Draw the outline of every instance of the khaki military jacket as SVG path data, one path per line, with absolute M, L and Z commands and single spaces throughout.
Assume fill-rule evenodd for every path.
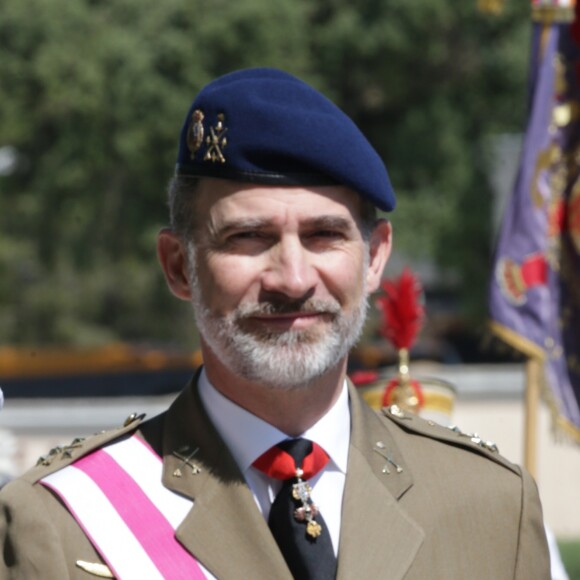
M 392 409 L 376 413 L 366 406 L 350 386 L 352 429 L 344 497 L 338 561 L 338 579 L 440 580 L 545 580 L 549 578 L 549 559 L 536 486 L 530 476 L 492 450 L 463 435 Z M 143 423 L 139 418 L 119 430 L 101 434 L 52 453 L 41 464 L 0 491 L 0 580 L 88 580 L 97 577 L 75 565 L 78 560 L 97 564 L 103 562 L 67 509 L 38 480 L 94 450 L 137 431 L 164 459 L 163 483 L 166 487 L 193 500 L 193 507 L 177 530 L 178 541 L 218 579 L 286 580 L 291 578 L 283 558 L 233 458 L 205 414 L 193 380 L 164 414 Z M 193 470 L 174 454 L 198 446 Z M 177 467 L 182 471 L 181 477 L 174 476 Z

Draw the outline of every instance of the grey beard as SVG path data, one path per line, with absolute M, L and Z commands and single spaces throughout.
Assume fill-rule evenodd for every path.
M 192 290 L 192 302 L 196 323 L 201 336 L 217 357 L 231 372 L 245 379 L 262 384 L 270 388 L 288 390 L 306 388 L 315 380 L 340 363 L 356 343 L 361 335 L 369 306 L 366 288 L 358 305 L 351 313 L 345 314 L 336 300 L 309 299 L 297 301 L 272 301 L 253 304 L 242 304 L 226 316 L 217 316 L 211 313 L 204 300 L 196 274 L 195 247 L 191 243 L 188 248 L 190 278 Z M 266 330 L 262 332 L 250 331 L 245 323 L 249 317 L 259 314 L 282 314 L 289 312 L 320 312 L 332 318 L 321 330 L 289 330 L 279 333 Z

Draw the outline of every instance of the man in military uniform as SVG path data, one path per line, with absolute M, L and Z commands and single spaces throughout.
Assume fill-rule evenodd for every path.
M 201 338 L 204 367 L 165 413 L 150 420 L 131 416 L 123 428 L 52 450 L 37 467 L 1 490 L 1 578 L 86 579 L 92 577 L 262 579 L 286 578 L 487 579 L 548 579 L 549 561 L 536 486 L 528 474 L 501 457 L 493 445 L 409 415 L 395 406 L 374 413 L 363 403 L 346 378 L 347 353 L 361 332 L 369 295 L 377 289 L 391 248 L 391 225 L 376 216 L 375 207 L 387 212 L 394 208 L 394 195 L 384 164 L 351 120 L 323 96 L 295 77 L 274 69 L 250 69 L 226 75 L 205 87 L 191 105 L 182 131 L 176 171 L 170 187 L 171 226 L 159 233 L 158 254 L 171 292 L 192 303 Z

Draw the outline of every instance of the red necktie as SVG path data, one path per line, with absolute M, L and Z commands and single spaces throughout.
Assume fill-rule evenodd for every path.
M 322 448 L 308 440 L 300 438 L 285 441 L 273 447 L 256 460 L 253 466 L 273 478 L 283 480 L 283 484 L 271 507 L 268 524 L 294 577 L 301 580 L 333 580 L 336 575 L 337 564 L 330 536 L 325 522 L 310 498 L 311 487 L 305 480 L 311 478 L 325 466 L 329 458 Z

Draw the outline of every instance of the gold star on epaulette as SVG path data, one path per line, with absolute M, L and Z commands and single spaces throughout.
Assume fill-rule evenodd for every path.
M 82 447 L 82 443 L 84 442 L 85 438 L 75 438 L 70 444 L 62 448 L 61 459 L 66 458 L 71 458 L 73 450 L 77 448 Z
M 51 465 L 54 460 L 60 455 L 60 459 L 68 458 L 72 458 L 72 453 L 73 449 L 79 448 L 84 440 L 84 438 L 76 438 L 68 445 L 58 445 L 50 450 L 47 454 L 40 457 L 37 461 L 37 466 L 40 465 L 47 466 Z
M 143 419 L 146 415 L 147 414 L 143 413 L 139 414 L 134 412 L 129 415 L 125 420 L 123 424 L 123 428 L 128 426 L 132 423 Z
M 388 410 L 389 414 L 399 419 L 406 420 L 411 420 L 412 417 L 404 412 L 398 405 L 394 404 L 389 406 L 387 410 Z
M 498 453 L 499 451 L 498 446 L 494 442 L 482 439 L 477 433 L 464 433 L 460 428 L 454 425 L 448 427 L 451 431 L 455 432 L 458 436 L 462 437 L 469 438 L 471 442 L 493 453 Z
M 63 447 L 61 446 L 57 446 L 51 449 L 47 454 L 40 456 L 37 461 L 37 465 L 49 466 L 56 457 L 56 455 L 62 451 Z

